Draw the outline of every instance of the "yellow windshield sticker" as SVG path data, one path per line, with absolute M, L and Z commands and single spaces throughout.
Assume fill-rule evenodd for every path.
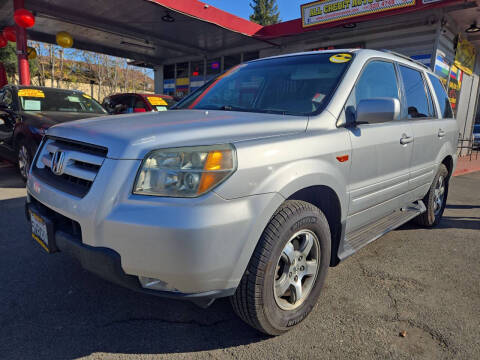
M 84 97 L 88 99 L 92 99 L 92 97 L 90 95 L 86 94 L 82 94 L 83 96 Z
M 332 56 L 329 58 L 330 62 L 335 63 L 343 63 L 348 62 L 352 59 L 352 55 L 347 53 L 341 53 Z
M 148 100 L 152 106 L 166 106 L 168 105 L 166 101 L 160 97 L 147 97 Z
M 44 98 L 45 96 L 43 91 L 42 90 L 34 89 L 20 89 L 18 92 L 18 96 L 21 97 L 31 97 Z

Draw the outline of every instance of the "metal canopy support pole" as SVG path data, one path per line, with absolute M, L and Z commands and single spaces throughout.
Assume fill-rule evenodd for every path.
M 159 65 L 154 67 L 154 92 L 157 94 L 163 94 L 164 92 L 164 80 L 163 65 Z
M 26 29 L 19 26 L 15 23 L 16 39 L 17 55 L 18 63 L 19 79 L 21 85 L 30 85 L 30 73 L 28 60 L 27 55 L 27 40 Z M 13 0 L 14 11 L 18 9 L 24 8 L 24 0 Z

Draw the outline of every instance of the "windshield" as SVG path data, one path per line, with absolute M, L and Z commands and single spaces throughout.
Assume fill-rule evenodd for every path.
M 352 54 L 319 53 L 310 55 L 292 56 L 255 61 L 235 67 L 209 82 L 176 105 L 174 109 L 206 109 L 232 111 L 242 111 L 266 113 L 276 113 L 290 115 L 312 115 L 322 110 L 334 92 L 339 82 L 352 60 Z
M 97 113 L 102 114 L 106 113 L 102 106 L 88 95 L 80 92 L 69 91 L 65 91 L 54 89 L 43 89 L 23 88 L 18 90 L 18 95 L 21 109 L 25 111 L 42 111 L 65 112 L 90 113 Z

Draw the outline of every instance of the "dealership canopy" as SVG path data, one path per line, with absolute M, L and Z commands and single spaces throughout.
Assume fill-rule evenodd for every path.
M 14 6 L 26 8 L 35 15 L 35 25 L 27 31 L 28 39 L 54 43 L 57 32 L 66 32 L 72 35 L 75 48 L 103 53 L 135 60 L 136 64 L 152 67 L 177 60 L 201 57 L 211 57 L 227 49 L 244 48 L 257 48 L 260 46 L 282 48 L 282 39 L 340 26 L 346 27 L 354 23 L 358 23 L 399 14 L 418 13 L 422 10 L 449 6 L 454 10 L 450 14 L 461 27 L 466 27 L 473 22 L 475 13 L 473 7 L 478 7 L 477 1 L 437 0 L 325 0 L 308 3 L 299 7 L 299 19 L 264 27 L 196 0 L 10 0 L 3 0 L 0 5 L 0 28 L 13 25 Z M 480 44 L 480 33 L 468 35 L 468 39 L 476 45 Z

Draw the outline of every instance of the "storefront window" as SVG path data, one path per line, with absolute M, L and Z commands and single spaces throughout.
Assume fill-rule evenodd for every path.
M 220 67 L 221 62 L 220 58 L 216 58 L 207 61 L 207 76 L 209 76 L 219 74 L 221 70 L 221 65 Z
M 175 67 L 172 63 L 172 65 L 165 65 L 163 71 L 163 75 L 164 79 L 171 79 L 175 78 Z
M 202 61 L 195 61 L 197 62 L 192 62 L 191 65 L 190 76 L 194 77 L 199 76 L 203 76 L 204 74 L 204 62 Z
M 177 65 L 176 72 L 176 76 L 177 78 L 181 78 L 188 77 L 188 62 L 184 62 L 186 63 L 178 63 Z
M 233 54 L 235 55 L 230 55 L 224 56 L 224 70 L 227 70 L 231 68 L 236 65 L 240 64 L 241 62 L 241 54 Z
M 245 52 L 243 55 L 243 62 L 245 62 L 257 59 L 259 58 L 259 52 L 257 51 L 253 51 L 255 52 Z

